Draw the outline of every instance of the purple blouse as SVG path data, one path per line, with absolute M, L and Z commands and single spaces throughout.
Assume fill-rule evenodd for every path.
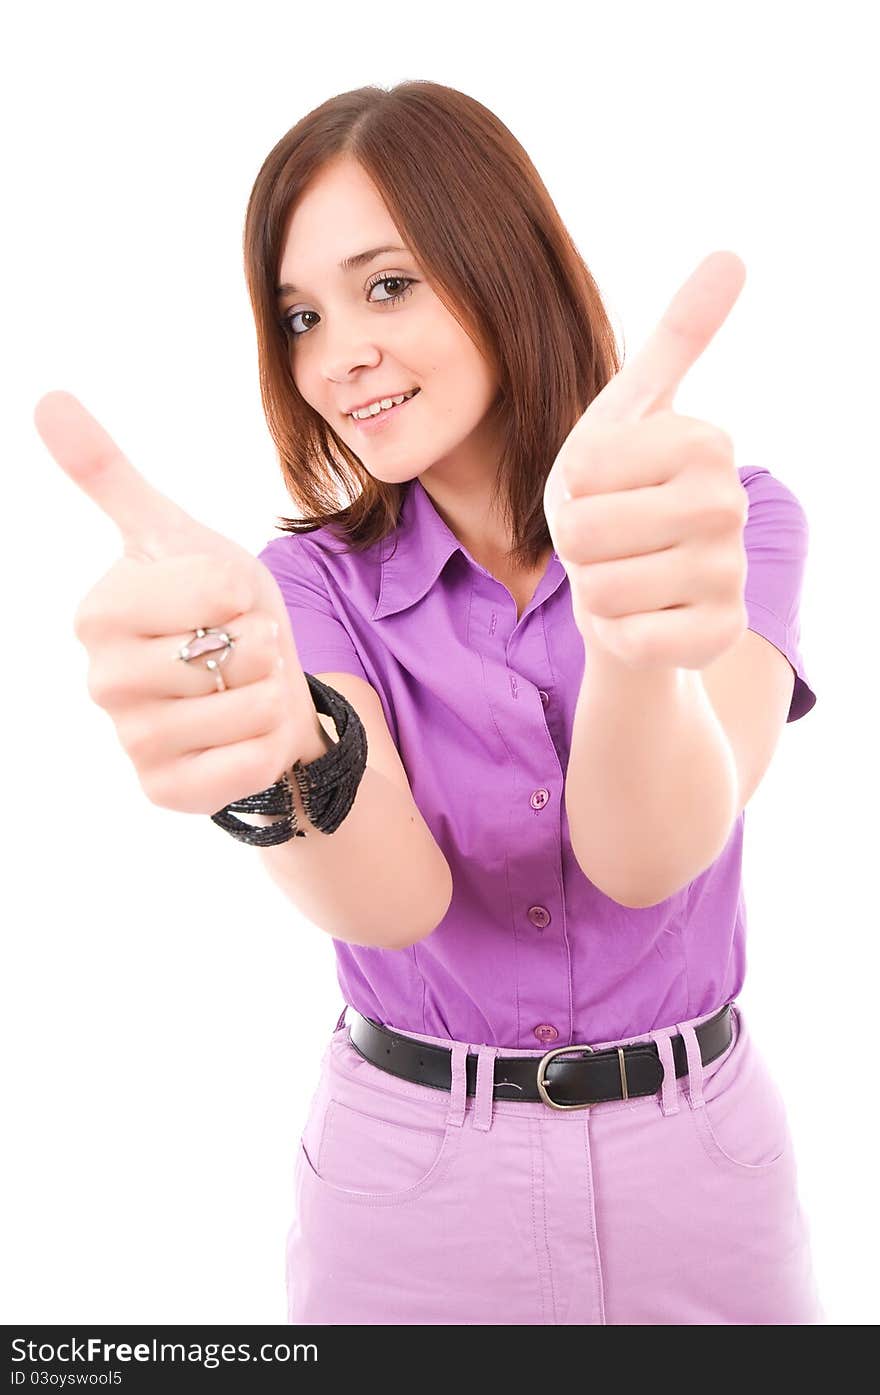
M 567 574 L 556 552 L 519 622 L 512 594 L 468 553 L 437 512 L 418 478 L 407 483 L 398 528 L 370 549 L 355 555 L 326 526 L 306 535 L 275 537 L 259 554 L 285 596 L 301 663 L 308 673 L 346 671 L 366 679 L 378 692 L 417 805 L 449 863 L 455 891 L 445 918 L 431 934 L 405 950 L 363 947 L 334 939 L 339 984 L 345 1001 L 370 1018 L 403 1031 L 524 1049 L 615 1040 L 709 1013 L 739 993 L 745 974 L 746 911 L 741 886 L 744 812 L 717 860 L 688 886 L 653 907 L 628 909 L 600 892 L 583 873 L 572 851 L 563 795 L 574 715 L 585 662 L 584 643 L 574 623 Z M 738 469 L 750 503 L 744 538 L 749 563 L 745 595 L 749 625 L 787 656 L 796 676 L 788 722 L 804 716 L 815 704 L 799 651 L 799 602 L 808 542 L 807 518 L 796 496 L 765 468 Z

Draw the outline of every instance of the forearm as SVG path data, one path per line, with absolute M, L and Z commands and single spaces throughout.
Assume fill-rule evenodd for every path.
M 296 782 L 291 783 L 298 826 L 307 835 L 259 850 L 259 855 L 274 881 L 307 919 L 337 939 L 371 948 L 404 948 L 429 934 L 446 914 L 452 898 L 451 871 L 412 797 L 368 763 L 357 789 L 352 807 L 334 834 L 324 834 L 309 822 Z M 303 749 L 299 759 L 308 764 L 330 748 L 334 741 L 316 714 L 313 742 Z M 250 821 L 261 826 L 275 822 L 275 816 L 248 815 Z
M 696 670 L 674 668 L 643 672 L 631 670 L 599 649 L 588 653 L 576 710 L 564 793 L 573 851 L 585 875 L 609 897 L 633 908 L 654 905 L 688 884 L 717 858 L 730 837 L 738 808 L 736 763 L 725 733 Z

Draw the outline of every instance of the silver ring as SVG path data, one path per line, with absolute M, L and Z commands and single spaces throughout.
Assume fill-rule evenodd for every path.
M 191 637 L 178 649 L 176 658 L 188 663 L 206 653 L 215 653 L 220 650 L 218 657 L 207 658 L 204 665 L 214 675 L 216 691 L 226 691 L 228 686 L 225 682 L 219 666 L 226 662 L 239 636 L 231 636 L 226 630 L 215 627 L 197 627 Z

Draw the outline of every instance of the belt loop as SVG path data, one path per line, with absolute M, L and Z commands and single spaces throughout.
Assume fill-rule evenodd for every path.
M 688 1086 L 691 1108 L 703 1107 L 704 1102 L 702 1089 L 703 1079 L 703 1067 L 700 1047 L 693 1026 L 689 1024 L 677 1025 L 677 1030 L 684 1038 L 688 1064 Z
M 672 1028 L 652 1030 L 648 1035 L 656 1043 L 663 1068 L 663 1076 L 661 1100 L 661 1107 L 663 1115 L 671 1115 L 679 1112 L 678 1094 L 676 1080 L 675 1065 L 670 1038 Z
M 464 1121 L 466 1109 L 466 1087 L 467 1083 L 466 1070 L 466 1059 L 468 1052 L 468 1043 L 455 1040 L 451 1048 L 450 1064 L 451 1074 L 451 1097 L 446 1119 L 448 1125 L 461 1127 Z
M 473 1127 L 485 1131 L 490 1129 L 493 1116 L 495 1058 L 500 1052 L 496 1046 L 480 1044 L 476 1046 L 477 1060 L 476 1090 Z
M 345 1003 L 333 1031 L 334 1035 L 343 1025 L 348 1005 Z

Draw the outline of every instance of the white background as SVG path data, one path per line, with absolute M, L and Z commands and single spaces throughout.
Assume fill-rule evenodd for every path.
M 202 520 L 257 553 L 289 507 L 258 398 L 255 338 L 240 256 L 244 209 L 261 161 L 283 133 L 328 96 L 356 87 L 422 77 L 460 88 L 493 109 L 526 147 L 598 281 L 623 348 L 634 354 L 682 281 L 710 250 L 732 248 L 746 262 L 748 281 L 731 315 L 682 388 L 675 405 L 731 432 L 740 464 L 764 464 L 800 497 L 812 534 L 801 616 L 803 653 L 818 706 L 784 731 L 770 770 L 746 812 L 747 983 L 740 1002 L 786 1097 L 823 1298 L 833 1324 L 876 1323 L 877 913 L 877 350 L 876 75 L 865 4 L 669 3 L 663 4 L 381 6 L 261 4 L 29 4 L 7 21 L 4 82 L 3 359 L 5 808 L 2 1039 L 4 1322 L 284 1323 L 284 1249 L 297 1141 L 327 1038 L 342 1006 L 330 937 L 298 916 L 250 850 L 202 818 L 150 805 L 106 715 L 86 695 L 87 655 L 71 630 L 76 604 L 120 554 L 115 526 L 63 475 L 36 434 L 31 411 L 43 392 L 65 387 L 95 414 L 149 480 Z

